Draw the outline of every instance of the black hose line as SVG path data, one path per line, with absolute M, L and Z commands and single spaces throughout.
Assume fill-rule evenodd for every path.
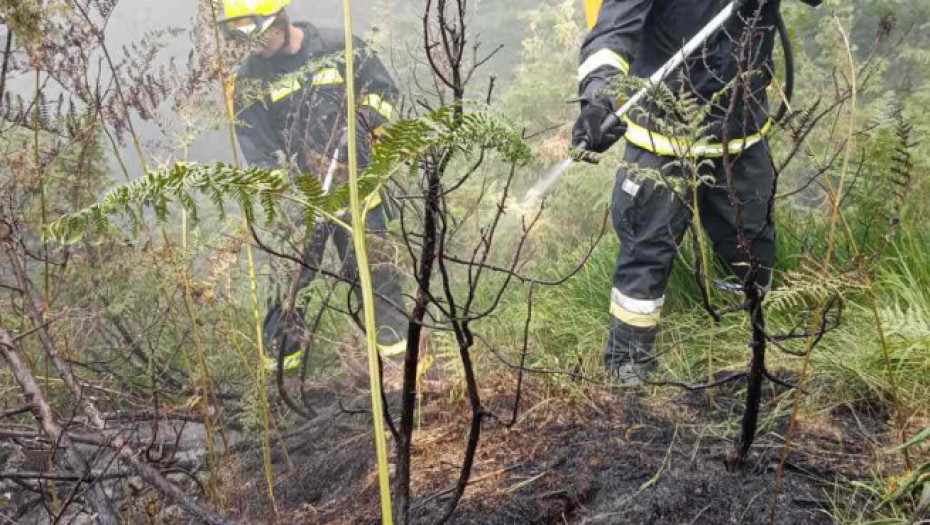
M 795 71 L 795 59 L 792 45 L 786 24 L 779 9 L 776 13 L 776 28 L 779 34 L 784 55 L 785 65 L 784 99 L 779 107 L 774 120 L 777 124 L 783 122 L 788 113 L 789 106 L 793 98 L 796 78 Z

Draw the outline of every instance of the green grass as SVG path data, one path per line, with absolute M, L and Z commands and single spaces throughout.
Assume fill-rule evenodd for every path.
M 611 232 L 596 249 L 581 272 L 561 286 L 535 292 L 530 362 L 533 367 L 570 370 L 580 365 L 586 373 L 595 373 L 600 365 L 600 353 L 607 338 L 609 297 L 618 245 Z M 880 262 L 876 284 L 880 312 L 894 370 L 906 399 L 918 404 L 912 408 L 925 411 L 930 385 L 930 235 L 918 229 L 904 229 L 890 248 L 888 260 Z M 731 315 L 716 327 L 702 308 L 696 284 L 688 266 L 693 256 L 687 242 L 670 278 L 662 343 L 673 347 L 661 360 L 666 370 L 674 376 L 696 381 L 707 376 L 707 347 L 713 340 L 715 369 L 736 369 L 748 363 L 747 341 L 749 327 L 743 315 Z M 855 402 L 864 398 L 887 400 L 890 387 L 876 328 L 865 294 L 852 292 L 845 307 L 841 327 L 827 335 L 815 351 L 813 361 L 815 384 L 822 385 L 821 397 L 815 396 L 814 407 Z M 802 259 L 818 249 L 823 227 L 808 214 L 787 211 L 780 216 L 781 232 L 806 232 L 802 235 L 781 234 L 779 238 L 779 275 L 799 268 Z M 513 348 L 527 311 L 523 291 L 508 295 L 490 335 L 504 348 Z M 789 309 L 769 312 L 768 321 L 773 331 L 786 331 L 797 322 L 799 314 Z M 580 261 L 584 246 L 562 256 L 545 274 L 555 276 Z M 768 356 L 773 369 L 799 370 L 800 360 L 771 349 Z M 726 300 L 716 293 L 715 303 Z

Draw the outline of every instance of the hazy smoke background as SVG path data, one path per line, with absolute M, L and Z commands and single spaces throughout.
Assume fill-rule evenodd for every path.
M 185 0 L 122 0 L 113 14 L 107 32 L 108 43 L 115 50 L 143 38 L 146 31 L 169 28 L 189 29 L 193 27 L 199 1 Z M 319 26 L 341 28 L 343 24 L 342 0 L 295 0 L 289 10 L 294 20 L 307 21 Z M 190 152 L 191 160 L 203 162 L 232 161 L 228 136 L 225 130 L 205 132 L 192 146 Z M 353 17 L 356 34 L 363 34 L 370 29 L 374 16 L 374 0 L 357 1 L 353 1 Z M 193 42 L 185 33 L 173 40 L 162 58 L 173 56 L 181 60 L 186 59 Z M 154 126 L 141 126 L 141 134 L 144 141 L 158 140 L 161 136 Z M 131 162 L 135 157 L 133 151 L 127 148 L 124 158 Z
M 168 29 L 182 30 L 157 57 L 156 63 L 165 63 L 172 57 L 183 67 L 194 44 L 193 32 L 198 6 L 204 0 L 120 0 L 106 28 L 107 44 L 118 63 L 124 55 L 124 47 L 143 40 L 149 32 Z M 481 70 L 499 77 L 498 86 L 505 85 L 519 58 L 524 29 L 519 22 L 519 13 L 546 4 L 558 3 L 565 0 L 470 0 L 469 9 L 473 15 L 470 27 L 471 38 L 481 40 L 481 50 L 488 51 L 500 45 L 505 47 Z M 354 33 L 359 37 L 380 26 L 398 27 L 399 20 L 412 31 L 419 31 L 421 11 L 426 0 L 353 0 Z M 343 28 L 342 0 L 295 0 L 289 9 L 292 19 L 324 27 Z M 202 162 L 232 161 L 228 133 L 225 129 L 202 133 L 188 152 L 190 160 Z M 141 122 L 136 118 L 136 125 L 148 153 L 154 155 L 149 161 L 153 164 L 177 160 L 168 146 L 171 142 L 155 124 Z M 29 100 L 34 89 L 32 73 L 15 75 L 8 79 L 8 90 Z M 133 148 L 127 145 L 122 155 L 133 177 L 141 175 L 141 164 Z M 404 55 L 406 42 L 391 50 L 392 54 Z M 51 100 L 57 97 L 53 83 L 45 91 Z M 120 170 L 114 157 L 111 163 L 113 174 Z M 174 115 L 161 113 L 162 120 L 171 120 Z M 390 59 L 383 54 L 382 58 L 390 66 Z M 383 19 L 384 13 L 390 13 L 391 19 Z

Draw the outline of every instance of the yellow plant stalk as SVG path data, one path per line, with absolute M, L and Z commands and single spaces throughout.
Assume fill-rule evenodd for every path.
M 270 404 L 268 399 L 266 374 L 263 364 L 265 353 L 262 326 L 261 306 L 258 291 L 257 273 L 252 246 L 249 242 L 245 242 L 247 257 L 252 304 L 252 310 L 255 328 L 257 358 L 255 364 L 257 370 L 256 383 L 262 427 L 262 443 L 263 463 L 269 499 L 276 515 L 278 511 L 275 498 L 273 468 L 271 461 L 271 425 Z M 208 5 L 210 10 L 217 55 L 222 100 L 223 106 L 227 108 L 227 128 L 235 167 L 242 167 L 237 146 L 235 128 L 235 111 L 226 98 L 231 82 L 223 56 L 223 49 L 218 22 L 217 4 L 209 0 Z M 248 240 L 250 227 L 248 216 L 243 212 L 243 238 Z
M 692 199 L 695 235 L 699 250 L 699 255 L 702 285 L 709 299 L 712 297 L 712 289 L 710 277 L 711 268 L 710 266 L 711 262 L 708 248 L 706 242 L 704 229 L 700 219 L 699 197 L 698 193 L 701 183 L 699 174 L 695 173 L 696 180 L 692 185 Z M 707 363 L 707 383 L 713 382 L 714 378 L 714 345 L 717 326 L 711 333 L 706 355 Z M 707 395 L 708 402 L 713 405 L 713 395 L 709 389 Z
M 382 387 L 379 370 L 379 357 L 377 345 L 377 327 L 374 306 L 374 299 L 372 279 L 368 262 L 364 213 L 359 193 L 358 180 L 357 138 L 354 41 L 352 27 L 351 0 L 344 0 L 344 18 L 346 77 L 349 188 L 350 192 L 350 211 L 352 219 L 352 235 L 359 273 L 359 279 L 363 298 L 364 316 L 367 340 L 372 410 L 382 513 L 382 524 L 393 525 L 393 519 L 384 417 L 381 396 Z
M 212 378 L 206 360 L 205 352 L 200 333 L 199 325 L 192 297 L 192 285 L 185 260 L 178 261 L 171 246 L 167 231 L 163 226 L 162 233 L 172 262 L 175 266 L 183 286 L 182 290 L 185 308 L 191 328 L 191 334 L 197 354 L 198 364 L 201 370 L 201 396 L 203 396 L 203 419 L 205 432 L 207 440 L 207 470 L 211 475 L 206 485 L 207 491 L 213 500 L 214 504 L 218 504 L 218 494 L 216 488 L 216 480 L 217 472 L 216 468 L 215 433 L 212 410 L 215 398 Z M 182 243 L 183 255 L 187 255 L 186 213 L 182 218 Z
M 270 406 L 267 393 L 267 379 L 263 361 L 265 353 L 262 329 L 261 307 L 259 298 L 257 277 L 253 251 L 251 244 L 246 243 L 246 248 L 252 304 L 252 312 L 255 325 L 257 357 L 256 361 L 257 375 L 257 387 L 260 406 L 260 412 L 263 430 L 262 443 L 263 461 L 269 498 L 276 515 L 277 509 L 274 488 L 274 480 L 271 453 L 271 429 Z M 249 226 L 248 219 L 243 217 L 244 235 L 248 235 Z

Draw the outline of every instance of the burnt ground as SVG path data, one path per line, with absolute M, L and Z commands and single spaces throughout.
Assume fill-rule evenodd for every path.
M 487 381 L 508 390 L 482 392 L 487 408 L 501 419 L 486 419 L 472 480 L 451 524 L 638 524 L 770 524 L 775 478 L 793 394 L 768 389 L 764 411 L 779 414 L 763 419 L 751 461 L 737 472 L 728 471 L 724 462 L 736 436 L 745 385 L 736 384 L 714 392 L 712 408 L 706 394 L 657 389 L 638 393 L 610 393 L 601 387 L 568 395 L 534 383 L 525 389 L 519 422 L 510 429 L 500 422 L 511 420 L 513 380 Z M 381 523 L 369 422 L 364 414 L 343 414 L 312 433 L 277 464 L 276 487 L 278 519 L 271 516 L 264 501 L 261 467 L 253 461 L 244 468 L 257 474 L 242 487 L 251 523 L 336 524 Z M 855 505 L 846 489 L 852 481 L 869 477 L 873 449 L 884 444 L 888 415 L 878 403 L 841 408 L 801 421 L 793 449 L 787 460 L 783 488 L 776 507 L 776 524 L 832 524 L 829 513 L 834 503 Z M 421 426 L 415 437 L 413 524 L 434 523 L 442 513 L 463 452 L 469 411 L 465 400 L 450 401 L 447 384 L 424 394 Z

